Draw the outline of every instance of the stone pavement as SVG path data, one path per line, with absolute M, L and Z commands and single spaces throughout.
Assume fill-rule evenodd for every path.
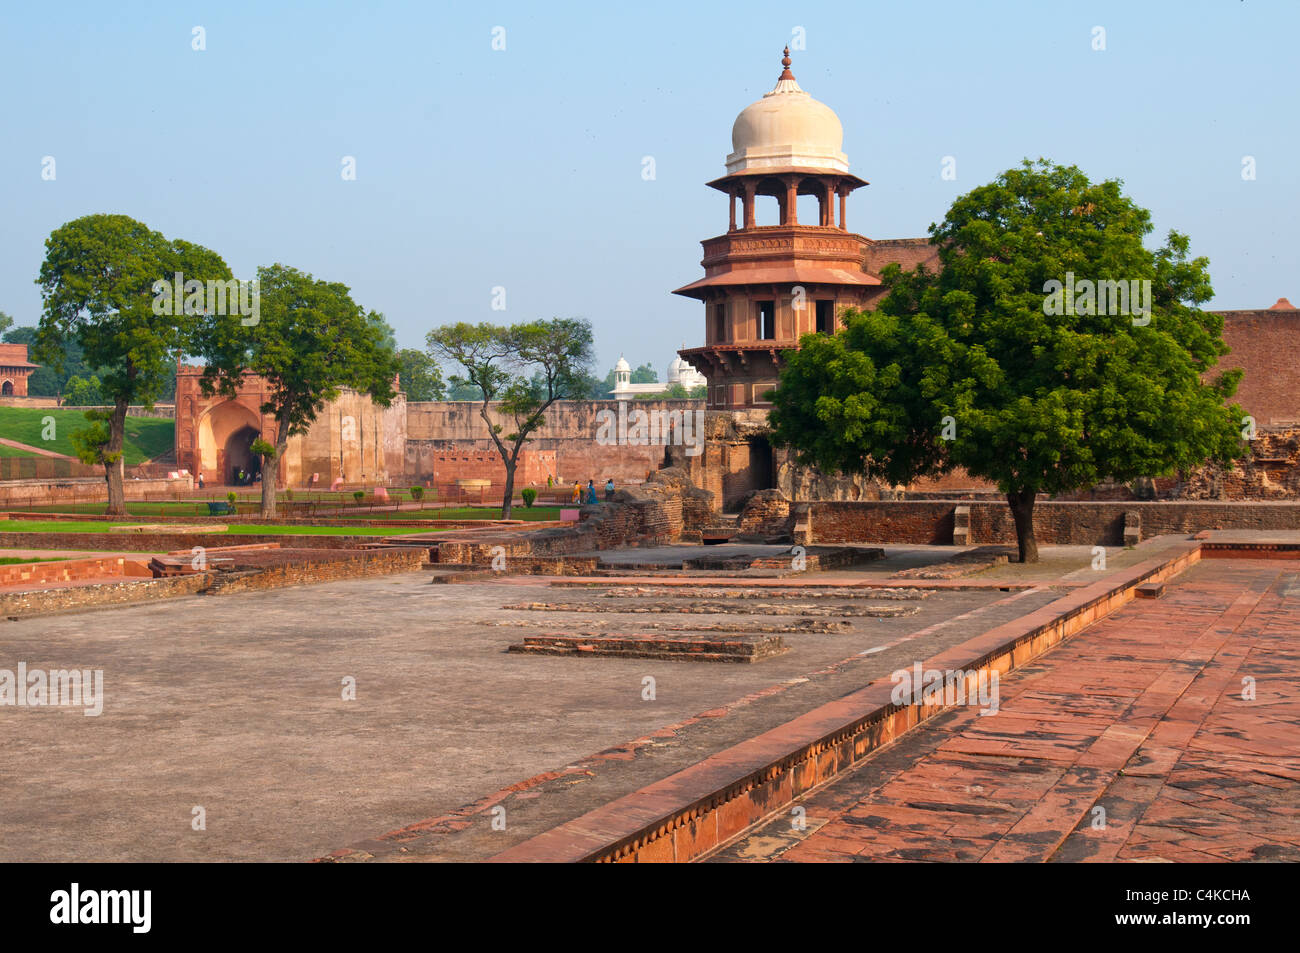
M 1174 581 L 1160 600 L 1138 600 L 1001 681 L 998 714 L 981 717 L 978 707 L 959 707 L 920 725 L 897 743 L 797 802 L 795 814 L 784 813 L 710 856 L 710 861 L 1183 861 L 1300 860 L 1300 565 L 1294 561 L 1205 560 Z
M 791 651 L 751 666 L 614 658 L 529 657 L 505 652 L 524 635 L 597 627 L 634 633 L 660 621 L 691 622 L 691 617 L 619 614 L 612 599 L 608 615 L 511 611 L 504 603 L 581 598 L 571 590 L 551 590 L 549 577 L 436 586 L 424 572 L 219 596 L 189 597 L 0 623 L 0 668 L 103 669 L 105 708 L 97 718 L 54 708 L 1 708 L 0 860 L 306 860 L 413 824 L 422 837 L 384 841 L 400 857 L 482 858 L 820 705 L 913 659 L 966 639 L 971 625 L 994 626 L 1054 599 L 1049 590 L 939 592 L 918 602 L 918 615 L 895 618 L 847 618 L 841 630 L 786 634 Z M 509 829 L 496 832 L 482 806 L 509 789 Z M 757 618 L 737 599 L 737 616 L 711 615 L 707 621 L 749 624 Z M 207 831 L 192 830 L 191 811 L 206 809 Z M 343 678 L 355 678 L 356 701 L 342 698 Z M 645 677 L 656 679 L 657 696 L 644 697 Z

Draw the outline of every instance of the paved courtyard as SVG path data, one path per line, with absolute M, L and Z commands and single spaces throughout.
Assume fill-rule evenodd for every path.
M 891 546 L 888 558 L 865 568 L 784 579 L 702 575 L 591 579 L 512 577 L 445 585 L 426 572 L 214 597 L 194 597 L 0 623 L 0 669 L 103 669 L 103 714 L 53 707 L 0 707 L 7 756 L 0 764 L 0 860 L 308 860 L 348 848 L 358 860 L 484 859 L 1035 609 L 1098 577 L 1086 547 L 1051 549 L 1038 567 L 1001 566 L 962 578 L 891 587 L 891 574 L 953 553 Z M 1297 693 L 1300 563 L 1216 559 L 1192 567 L 1160 600 L 1136 602 L 1004 679 L 996 718 L 960 709 L 938 716 L 800 802 L 808 824 L 796 831 L 785 813 L 713 856 L 712 860 L 1300 859 L 1300 697 Z M 644 658 L 520 655 L 506 650 L 533 635 L 676 636 L 772 632 L 786 650 L 751 665 Z M 1109 556 L 1111 569 L 1161 551 L 1160 542 Z M 1256 701 L 1237 699 L 1246 675 L 1254 679 Z M 1091 826 L 1101 807 L 1107 826 Z
M 648 625 L 690 623 L 683 614 L 569 613 L 501 609 L 506 604 L 592 599 L 591 594 L 548 587 L 548 579 L 526 577 L 478 584 L 440 585 L 420 573 L 216 597 L 197 597 L 0 623 L 0 668 L 103 669 L 106 701 L 98 718 L 61 708 L 2 708 L 6 756 L 0 764 L 0 860 L 301 860 L 460 808 L 495 791 L 684 722 L 692 722 L 596 778 L 579 773 L 557 791 L 512 805 L 508 829 L 428 846 L 438 857 L 486 855 L 926 655 L 1053 599 L 1049 589 L 938 591 L 926 598 L 882 605 L 915 608 L 914 616 L 818 618 L 843 624 L 840 631 L 786 633 L 787 653 L 751 666 L 613 658 L 529 657 L 505 652 L 525 634 L 598 628 L 636 632 Z M 709 615 L 708 622 L 746 626 L 775 620 L 753 610 L 752 600 L 733 600 L 736 615 Z M 194 808 L 205 811 L 206 831 L 192 830 Z M 356 700 L 342 698 L 347 678 L 355 679 Z M 644 699 L 646 677 L 654 678 L 654 701 Z M 655 603 L 630 597 L 600 604 Z

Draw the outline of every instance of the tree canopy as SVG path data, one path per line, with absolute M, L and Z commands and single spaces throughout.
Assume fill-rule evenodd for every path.
M 835 335 L 808 335 L 788 358 L 773 398 L 771 421 L 775 442 L 794 448 L 800 461 L 833 470 L 862 473 L 896 484 L 962 467 L 973 476 L 994 482 L 1006 494 L 1016 522 L 1021 560 L 1038 558 L 1031 517 L 1035 496 L 1086 488 L 1104 480 L 1164 475 L 1211 460 L 1229 462 L 1243 453 L 1242 409 L 1225 403 L 1235 392 L 1240 370 L 1207 374 L 1228 350 L 1222 339 L 1222 318 L 1198 308 L 1213 296 L 1205 258 L 1189 258 L 1189 239 L 1171 230 L 1161 248 L 1150 250 L 1142 242 L 1151 230 L 1150 214 L 1122 193 L 1120 181 L 1090 182 L 1080 170 L 1041 160 L 1015 168 L 954 201 L 943 222 L 929 228 L 942 265 L 937 274 L 886 267 L 888 294 L 873 312 L 847 312 L 844 329 Z
M 556 318 L 511 326 L 459 323 L 435 329 L 426 336 L 431 356 L 458 364 L 462 372 L 448 378 L 453 388 L 473 388 L 480 403 L 480 414 L 506 469 L 506 478 L 502 506 L 502 518 L 510 518 L 518 458 L 526 442 L 543 423 L 546 410 L 556 401 L 584 396 L 590 386 L 593 337 L 590 324 L 584 320 Z M 511 422 L 510 429 L 494 420 L 491 413 L 493 402 L 497 413 Z
M 199 315 L 187 308 L 170 309 L 165 313 L 154 307 L 157 282 L 170 281 L 176 272 L 199 282 L 230 279 L 230 270 L 216 252 L 182 240 L 170 240 L 140 222 L 123 215 L 94 214 L 68 222 L 50 234 L 38 279 L 44 304 L 36 338 L 36 361 L 50 360 L 59 371 L 69 341 L 77 342 L 87 366 L 96 369 L 101 395 L 115 407 L 96 434 L 105 438 L 102 453 L 109 493 L 108 515 L 125 515 L 121 453 L 127 407 L 134 402 L 151 406 L 174 377 L 176 362 L 191 346 Z

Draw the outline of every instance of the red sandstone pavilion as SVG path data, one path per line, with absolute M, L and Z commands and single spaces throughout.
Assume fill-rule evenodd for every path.
M 726 234 L 703 241 L 705 277 L 674 291 L 706 303 L 706 345 L 678 352 L 709 379 L 708 408 L 726 410 L 767 406 L 762 394 L 777 384 L 781 350 L 793 348 L 804 333 L 834 333 L 842 309 L 867 307 L 883 293 L 879 271 L 892 262 L 909 269 L 922 262 L 934 266 L 938 254 L 925 238 L 875 241 L 847 230 L 847 196 L 869 183 L 849 172 L 847 156 L 842 152 L 843 128 L 834 111 L 805 92 L 794 77 L 787 47 L 782 60 L 783 70 L 773 90 L 738 114 L 732 129 L 733 152 L 726 158 L 726 175 L 707 184 L 729 196 L 730 218 Z M 779 225 L 757 225 L 756 205 L 761 197 L 775 198 L 779 211 Z M 798 196 L 816 196 L 818 208 L 817 222 L 799 223 L 797 216 Z
M 11 397 L 22 397 L 27 396 L 28 379 L 38 365 L 29 362 L 27 344 L 0 344 L 0 396 Z

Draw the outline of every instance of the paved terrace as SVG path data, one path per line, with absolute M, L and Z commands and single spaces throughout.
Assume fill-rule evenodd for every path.
M 712 855 L 711 861 L 843 862 L 848 861 L 1300 861 L 1300 574 L 1295 561 L 1215 560 L 1195 565 L 1159 601 L 1139 600 L 1001 681 L 1001 710 L 986 718 L 974 707 L 960 707 L 923 724 L 860 766 L 795 802 L 805 815 L 801 830 L 788 812 Z M 1243 682 L 1253 680 L 1254 700 L 1243 699 Z

